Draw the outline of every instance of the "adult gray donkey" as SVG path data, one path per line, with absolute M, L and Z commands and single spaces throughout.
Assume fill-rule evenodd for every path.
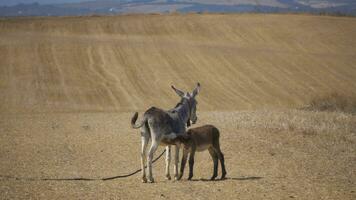
M 169 169 L 171 157 L 171 145 L 175 145 L 175 161 L 174 166 L 175 176 L 175 180 L 177 180 L 179 176 L 178 172 L 179 152 L 180 144 L 178 140 L 175 140 L 178 135 L 186 134 L 186 125 L 189 125 L 191 121 L 194 125 L 197 121 L 196 110 L 197 101 L 195 99 L 200 89 L 200 85 L 198 82 L 196 87 L 192 93 L 187 92 L 185 93 L 173 86 L 171 87 L 181 98 L 180 102 L 172 109 L 167 111 L 154 107 L 152 107 L 145 112 L 141 121 L 137 125 L 136 122 L 138 115 L 137 111 L 131 119 L 131 124 L 134 129 L 141 128 L 141 138 L 142 142 L 141 157 L 142 179 L 144 183 L 148 182 L 153 183 L 154 181 L 152 174 L 152 162 L 153 156 L 159 145 L 163 145 L 166 146 L 166 177 L 169 181 L 171 179 Z M 146 157 L 146 150 L 148 142 L 151 138 L 152 142 L 149 150 L 147 158 L 148 160 L 148 175 L 146 179 L 145 167 Z

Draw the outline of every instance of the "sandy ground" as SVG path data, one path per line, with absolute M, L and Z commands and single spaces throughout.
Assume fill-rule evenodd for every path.
M 206 181 L 212 174 L 212 162 L 208 152 L 202 152 L 197 155 L 196 160 L 194 181 L 186 181 L 186 175 L 182 181 L 168 181 L 164 179 L 164 158 L 160 158 L 154 166 L 155 184 L 143 184 L 139 174 L 127 178 L 108 181 L 31 181 L 0 178 L 1 199 L 127 199 L 150 198 L 175 199 L 285 199 L 293 198 L 300 199 L 355 199 L 356 135 L 354 131 L 356 118 L 350 115 L 306 113 L 297 110 L 293 114 L 297 119 L 312 118 L 318 121 L 319 128 L 332 124 L 335 130 L 302 130 L 305 125 L 294 123 L 294 128 L 272 127 L 273 122 L 278 122 L 277 118 L 288 118 L 288 114 L 278 113 L 270 114 L 272 122 L 265 121 L 271 129 L 259 127 L 257 121 L 263 113 L 239 112 L 202 112 L 199 116 L 200 125 L 204 123 L 216 124 L 221 130 L 221 144 L 225 157 L 229 179 L 221 181 Z M 9 115 L 1 119 L 0 154 L 1 165 L 0 170 L 1 175 L 32 178 L 68 178 L 72 177 L 99 178 L 126 174 L 139 168 L 140 135 L 129 127 L 130 113 L 87 113 L 77 114 L 65 113 L 63 114 Z M 159 147 L 156 156 L 164 149 Z

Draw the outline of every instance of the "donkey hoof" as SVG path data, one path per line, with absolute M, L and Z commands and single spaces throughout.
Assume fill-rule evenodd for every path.
M 149 178 L 148 181 L 148 183 L 154 183 L 154 179 L 153 178 Z
M 146 177 L 143 177 L 142 179 L 142 183 L 147 183 L 147 181 Z
M 216 176 L 212 176 L 214 177 L 211 177 L 210 181 L 211 179 L 211 181 L 215 180 Z
M 221 177 L 222 181 L 224 179 L 226 179 L 226 173 L 223 173 Z
M 176 180 L 181 180 L 182 176 L 182 174 L 178 176 Z
M 171 176 L 170 175 L 166 175 L 166 180 L 171 180 Z

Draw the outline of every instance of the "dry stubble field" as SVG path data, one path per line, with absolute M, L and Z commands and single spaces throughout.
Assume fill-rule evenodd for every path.
M 356 75 L 356 19 L 339 17 L 296 15 L 258 15 L 190 14 L 186 15 L 135 15 L 104 17 L 14 18 L 0 20 L 0 199 L 133 199 L 144 198 L 177 199 L 356 199 L 356 119 L 355 115 Z M 220 128 L 222 149 L 225 154 L 229 179 L 222 181 L 204 181 L 212 174 L 212 162 L 207 152 L 197 154 L 194 181 L 164 181 L 164 159 L 159 160 L 154 166 L 155 184 L 141 184 L 139 175 L 110 181 L 40 181 L 18 180 L 8 177 L 39 178 L 63 178 L 74 177 L 97 178 L 125 174 L 139 168 L 140 141 L 138 132 L 131 129 L 129 125 L 130 118 L 135 110 L 141 113 L 151 105 L 169 109 L 179 100 L 170 87 L 171 83 L 184 90 L 190 90 L 198 80 L 203 86 L 198 98 L 198 125 L 210 123 Z

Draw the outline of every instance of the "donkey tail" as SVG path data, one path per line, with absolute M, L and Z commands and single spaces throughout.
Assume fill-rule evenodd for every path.
M 135 112 L 135 113 L 131 120 L 131 124 L 132 128 L 136 129 L 141 128 L 144 124 L 146 120 L 144 118 L 140 123 L 136 124 L 136 123 L 138 116 L 138 112 Z

